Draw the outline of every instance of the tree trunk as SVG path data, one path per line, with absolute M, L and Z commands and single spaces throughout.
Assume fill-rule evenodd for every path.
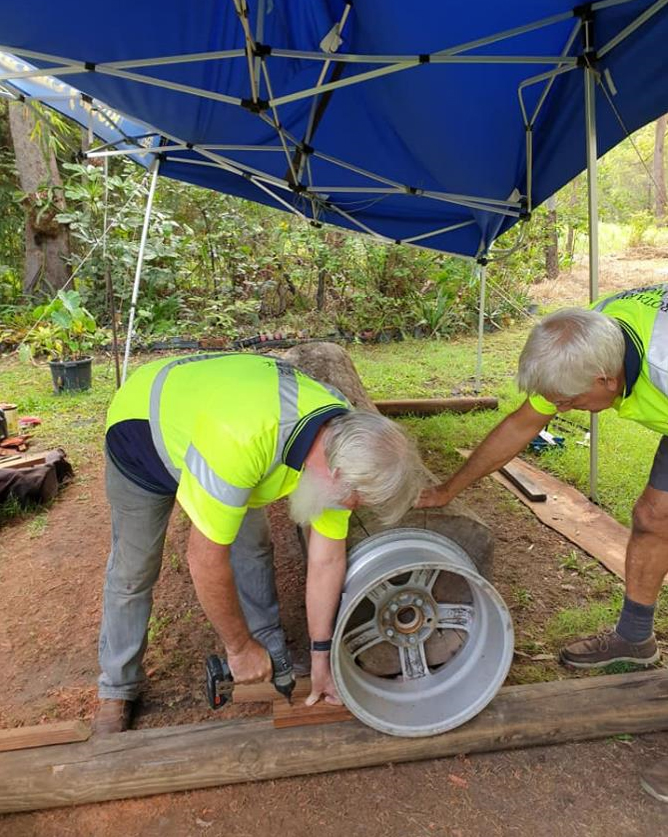
M 665 222 L 668 200 L 667 202 L 665 171 L 664 160 L 664 148 L 665 138 L 668 116 L 664 115 L 656 121 L 655 128 L 655 142 L 653 160 L 653 176 L 655 187 L 655 216 L 657 221 L 661 223 Z
M 553 194 L 546 202 L 547 212 L 547 241 L 545 249 L 545 255 L 546 275 L 547 279 L 552 281 L 558 278 L 559 271 L 558 248 L 557 217 L 556 198 Z
M 572 216 L 575 210 L 577 204 L 578 192 L 578 176 L 571 181 L 569 199 L 568 203 L 569 207 L 569 217 L 567 233 L 566 252 L 572 266 L 572 262 L 574 254 L 575 238 L 575 229 Z
M 69 277 L 69 267 L 66 261 L 70 254 L 68 229 L 56 221 L 54 216 L 65 208 L 61 190 L 55 192 L 51 206 L 44 208 L 44 195 L 39 193 L 44 186 L 57 188 L 62 186 L 54 153 L 50 149 L 46 155 L 37 140 L 30 139 L 36 123 L 29 107 L 19 103 L 12 103 L 9 107 L 9 120 L 21 190 L 26 194 L 23 203 L 26 215 L 25 232 L 25 263 L 23 289 L 26 294 L 34 292 L 40 283 L 46 283 L 52 290 L 63 288 Z

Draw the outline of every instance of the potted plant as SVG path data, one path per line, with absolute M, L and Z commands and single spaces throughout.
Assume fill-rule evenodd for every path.
M 52 358 L 49 363 L 55 392 L 88 390 L 91 386 L 91 375 L 92 359 L 90 352 L 95 344 L 96 323 L 92 314 L 82 305 L 79 293 L 73 290 L 59 290 L 56 299 L 43 309 L 41 316 L 50 320 L 50 337 L 48 350 Z

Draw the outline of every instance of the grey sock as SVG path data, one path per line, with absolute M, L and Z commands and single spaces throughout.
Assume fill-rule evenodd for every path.
M 645 605 L 634 601 L 625 596 L 623 606 L 616 629 L 617 633 L 628 642 L 639 643 L 649 638 L 653 632 L 655 605 Z

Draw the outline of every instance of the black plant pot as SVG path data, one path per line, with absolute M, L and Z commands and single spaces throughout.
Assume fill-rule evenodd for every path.
M 61 361 L 50 361 L 49 364 L 51 371 L 54 389 L 55 393 L 58 394 L 63 391 L 73 392 L 87 390 L 91 388 L 92 373 L 92 357 L 87 357 L 79 360 Z

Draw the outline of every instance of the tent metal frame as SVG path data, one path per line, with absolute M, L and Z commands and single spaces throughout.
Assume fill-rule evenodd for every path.
M 123 369 L 126 378 L 133 325 L 154 191 L 161 160 L 187 165 L 214 166 L 250 181 L 283 208 L 316 225 L 324 210 L 335 213 L 358 229 L 381 241 L 392 241 L 356 217 L 354 209 L 338 206 L 331 196 L 342 193 L 366 195 L 374 201 L 391 194 L 443 202 L 467 209 L 523 219 L 532 207 L 533 129 L 557 77 L 576 69 L 583 69 L 585 104 L 590 253 L 590 299 L 598 294 L 598 203 L 596 183 L 596 156 L 595 87 L 600 78 L 589 57 L 602 58 L 668 5 L 668 0 L 658 0 L 594 52 L 590 27 L 598 10 L 631 2 L 627 0 L 605 0 L 423 55 L 374 55 L 337 52 L 352 4 L 345 5 L 340 19 L 322 41 L 320 52 L 277 48 L 263 43 L 265 0 L 259 0 L 255 34 L 251 33 L 248 0 L 232 0 L 244 38 L 244 48 L 182 55 L 138 58 L 97 64 L 6 45 L 0 46 L 1 50 L 28 60 L 37 60 L 54 66 L 0 73 L 0 92 L 15 99 L 27 100 L 10 85 L 16 81 L 47 76 L 58 78 L 93 72 L 249 109 L 275 131 L 278 145 L 195 144 L 147 127 L 149 135 L 118 140 L 129 147 L 118 149 L 111 142 L 89 151 L 88 157 L 153 154 L 154 160 L 131 303 Z M 331 92 L 397 72 L 413 70 L 426 64 L 553 64 L 554 68 L 521 81 L 516 92 L 526 131 L 526 194 L 521 200 L 456 194 L 417 188 L 328 155 L 311 145 L 317 127 L 319 106 Z M 249 100 L 133 71 L 203 61 L 224 61 L 245 58 L 248 66 Z M 574 25 L 559 55 L 485 54 L 479 50 L 572 19 Z M 323 63 L 316 84 L 283 96 L 274 96 L 268 60 L 297 59 Z M 374 184 L 345 187 L 314 184 L 311 169 L 311 157 L 356 174 Z M 292 136 L 281 123 L 278 109 L 284 104 L 311 98 L 312 103 L 304 139 Z M 481 382 L 487 243 L 482 234 L 475 265 L 480 285 L 476 382 Z M 226 155 L 235 152 L 278 152 L 286 157 L 287 174 L 282 178 Z M 428 239 L 478 223 L 464 215 L 460 221 L 395 241 L 428 247 Z M 597 460 L 597 421 L 592 415 L 591 439 L 590 494 L 596 498 Z M 351 63 L 374 66 L 350 76 L 327 79 L 331 68 Z M 531 114 L 527 111 L 524 94 L 528 87 L 538 84 L 545 85 Z M 570 54 L 578 34 L 582 34 L 582 53 Z M 295 204 L 301 202 L 310 204 L 312 219 Z M 159 140 L 160 146 L 141 145 L 152 136 Z M 93 100 L 93 107 L 105 108 L 104 104 Z

